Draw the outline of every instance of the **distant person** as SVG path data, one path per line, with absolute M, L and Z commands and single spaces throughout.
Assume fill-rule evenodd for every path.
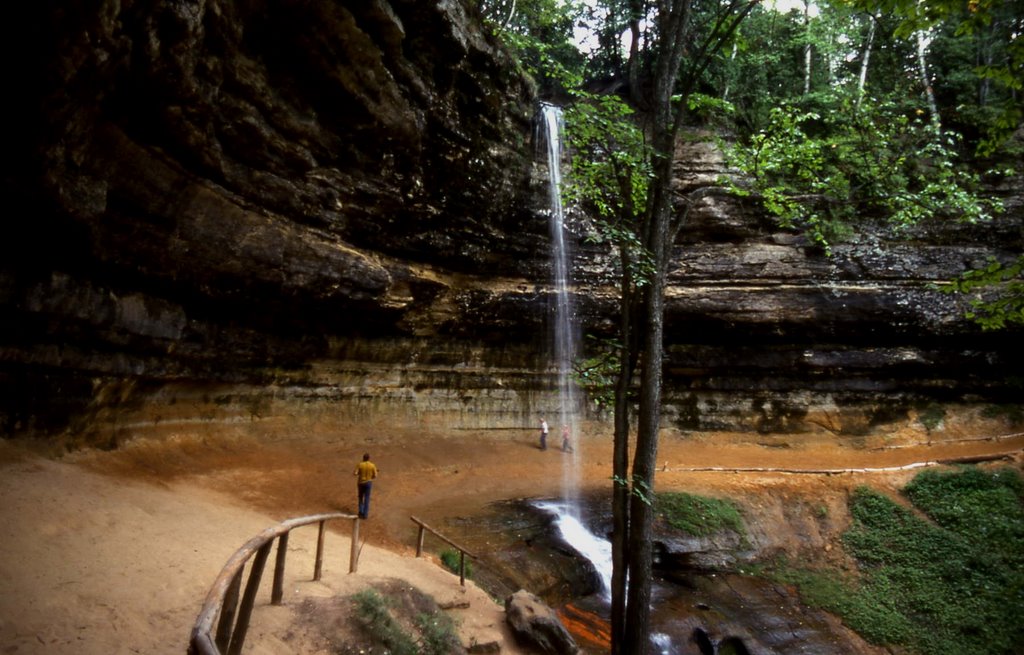
M 547 437 L 549 432 L 549 428 L 548 424 L 544 418 L 541 418 L 540 427 L 540 448 L 542 451 L 547 449 L 547 443 L 546 445 Z
M 354 473 L 357 477 L 358 501 L 358 517 L 364 519 L 368 518 L 370 499 L 373 480 L 378 476 L 378 469 L 370 460 L 370 454 L 363 454 L 362 461 L 357 464 Z
M 570 433 L 570 429 L 568 425 L 562 425 L 562 451 L 571 453 L 573 450 L 571 443 Z

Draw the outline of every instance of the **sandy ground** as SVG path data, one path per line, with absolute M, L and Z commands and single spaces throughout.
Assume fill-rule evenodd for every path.
M 313 441 L 250 439 L 208 435 L 135 440 L 116 452 L 85 451 L 57 459 L 38 456 L 17 444 L 0 442 L 0 653 L 108 654 L 184 652 L 193 622 L 213 581 L 231 554 L 256 533 L 284 518 L 328 511 L 355 511 L 355 485 L 351 473 L 362 452 L 369 451 L 382 472 L 373 493 L 370 519 L 362 524 L 365 541 L 356 574 L 348 574 L 349 528 L 342 524 L 330 532 L 322 582 L 311 582 L 316 528 L 297 529 L 290 542 L 284 607 L 269 607 L 269 573 L 260 592 L 247 653 L 329 652 L 329 645 L 291 628 L 302 598 L 344 595 L 391 577 L 404 580 L 443 603 L 452 604 L 464 643 L 500 641 L 504 653 L 521 653 L 509 638 L 500 605 L 469 582 L 466 588 L 429 558 L 415 559 L 416 516 L 430 523 L 452 516 L 471 515 L 496 499 L 559 494 L 563 454 L 553 448 L 541 453 L 530 434 L 445 436 L 364 440 L 343 437 Z M 697 435 L 662 440 L 657 488 L 712 493 L 786 493 L 822 498 L 864 482 L 897 488 L 917 472 L 910 465 L 946 459 L 1004 454 L 1020 468 L 1024 435 L 951 434 L 941 441 L 911 446 L 912 438 L 839 446 L 831 439 L 794 441 L 778 436 L 750 444 L 748 435 Z M 580 450 L 583 486 L 601 489 L 609 484 L 610 443 L 586 441 Z
M 102 475 L 73 463 L 29 457 L 6 462 L 0 469 L 0 495 L 3 499 L 0 536 L 0 653 L 38 653 L 75 655 L 184 653 L 192 627 L 209 587 L 234 551 L 277 519 L 248 507 L 226 494 L 190 483 L 145 482 Z M 503 642 L 502 652 L 519 653 L 505 628 L 503 607 L 469 581 L 463 588 L 456 577 L 430 560 L 398 554 L 372 545 L 363 545 L 356 574 L 348 573 L 351 542 L 346 534 L 328 533 L 322 581 L 312 582 L 317 529 L 313 526 L 295 529 L 289 541 L 284 607 L 269 606 L 271 565 L 264 577 L 244 652 L 269 654 L 336 652 L 326 640 L 295 630 L 295 614 L 303 598 L 347 595 L 393 577 L 408 582 L 443 605 L 456 606 L 448 612 L 459 624 L 464 643 Z

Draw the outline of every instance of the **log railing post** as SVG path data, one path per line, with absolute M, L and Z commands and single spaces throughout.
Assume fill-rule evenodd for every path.
M 409 518 L 419 526 L 417 541 L 417 557 L 422 556 L 424 537 L 426 531 L 430 532 L 449 545 L 458 551 L 460 556 L 459 567 L 460 585 L 465 586 L 465 556 L 475 558 L 475 556 L 464 548 L 449 539 L 436 530 L 428 526 L 422 521 L 414 516 Z
M 349 518 L 354 520 L 350 572 L 355 572 L 358 566 L 359 546 L 359 521 L 357 516 L 341 513 L 326 513 L 286 520 L 265 530 L 251 539 L 232 555 L 215 581 L 193 626 L 188 645 L 188 655 L 239 655 L 244 645 L 264 569 L 275 540 L 279 540 L 270 602 L 275 605 L 283 603 L 287 554 L 290 530 L 318 522 L 317 550 L 313 576 L 316 581 L 321 579 L 324 554 L 325 526 L 328 520 Z M 249 566 L 247 584 L 240 600 L 242 578 Z
M 322 575 L 323 553 L 324 545 L 326 520 L 320 520 L 318 528 L 318 534 L 315 558 L 315 563 L 313 579 L 315 581 L 319 581 Z
M 228 655 L 239 655 L 244 643 L 263 570 L 273 542 L 269 541 L 258 549 L 254 558 L 240 607 L 237 621 L 227 651 Z
M 224 598 L 216 632 L 215 643 L 219 651 L 224 652 L 229 645 L 235 617 L 237 611 L 242 574 L 242 568 L 237 573 L 232 579 Z
M 283 585 L 289 532 L 284 532 L 278 539 L 278 547 L 276 556 L 271 601 L 271 605 L 280 605 L 283 598 Z
M 353 525 L 351 541 L 350 564 L 349 572 L 353 573 L 357 572 L 358 567 L 359 545 L 359 532 L 360 522 L 358 517 L 353 519 Z

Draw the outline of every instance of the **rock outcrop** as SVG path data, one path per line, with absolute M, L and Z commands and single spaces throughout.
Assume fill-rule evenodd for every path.
M 3 53 L 12 70 L 11 133 L 3 154 L 3 186 L 10 210 L 0 245 L 0 432 L 6 435 L 68 435 L 72 442 L 115 445 L 123 439 L 225 422 L 259 424 L 261 430 L 305 435 L 344 425 L 387 425 L 391 430 L 525 428 L 557 404 L 545 352 L 551 304 L 545 189 L 534 174 L 533 87 L 471 9 L 450 0 L 377 0 L 356 6 L 314 2 L 198 0 L 71 1 L 60 4 L 22 3 L 13 9 Z M 827 257 L 792 232 L 780 230 L 751 206 L 715 193 L 694 204 L 678 242 L 667 309 L 666 428 L 859 434 L 919 416 L 933 406 L 1012 409 L 1018 401 L 1019 333 L 984 335 L 962 315 L 964 307 L 932 286 L 992 257 L 1020 252 L 1022 212 L 1018 187 L 993 190 L 1007 197 L 1008 211 L 997 225 L 928 224 L 895 241 L 880 231 Z M 585 241 L 586 220 L 574 222 L 576 303 L 585 331 L 607 333 L 617 311 L 609 253 Z M 723 166 L 712 147 L 680 145 L 678 194 L 713 185 Z M 598 414 L 589 414 L 588 430 L 606 432 Z
M 524 590 L 519 590 L 505 599 L 506 620 L 519 641 L 537 652 L 554 655 L 571 655 L 578 652 L 579 648 L 555 612 L 538 597 Z

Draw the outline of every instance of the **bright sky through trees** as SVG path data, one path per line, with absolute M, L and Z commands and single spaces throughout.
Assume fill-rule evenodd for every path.
M 598 40 L 593 29 L 588 24 L 577 24 L 574 28 L 574 43 L 581 53 L 588 55 L 592 54 L 598 47 Z M 787 13 L 794 10 L 803 12 L 805 8 L 805 0 L 765 0 L 764 5 L 781 13 Z M 607 11 L 595 0 L 583 0 L 582 4 L 586 7 L 595 21 L 599 24 L 607 17 Z M 624 30 L 620 36 L 620 41 L 623 53 L 627 53 L 629 49 L 631 36 L 628 30 Z M 810 16 L 814 17 L 820 14 L 817 5 L 812 1 L 807 9 Z M 641 29 L 646 30 L 648 25 L 645 19 L 641 24 Z

